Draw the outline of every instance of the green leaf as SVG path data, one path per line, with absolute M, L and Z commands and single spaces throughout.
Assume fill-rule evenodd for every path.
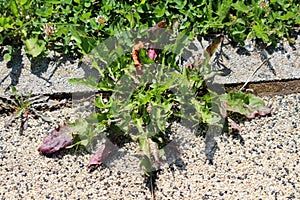
M 73 126 L 74 130 L 73 128 L 73 132 L 74 132 L 79 135 L 84 135 L 87 131 L 88 128 L 90 124 L 85 120 L 81 118 L 78 118 L 75 122 Z
M 141 49 L 139 53 L 139 58 L 143 65 L 144 64 L 154 64 L 155 62 L 151 59 L 150 59 L 146 50 L 145 49 Z
M 159 4 L 155 7 L 154 11 L 154 15 L 155 13 L 156 17 L 159 17 L 157 18 L 164 16 L 164 14 L 166 10 L 165 11 L 165 6 L 163 4 Z
M 243 1 L 237 1 L 237 2 L 232 4 L 232 7 L 236 9 L 238 11 L 245 13 L 249 12 L 252 8 L 248 6 L 245 5 Z
M 85 2 L 84 5 L 85 7 L 89 8 L 91 6 L 91 2 Z
M 265 104 L 263 100 L 256 96 L 252 94 L 246 94 L 239 91 L 240 92 L 232 92 L 222 95 L 220 99 L 223 103 L 222 104 L 222 109 L 225 110 L 238 113 L 244 115 L 248 118 L 253 118 L 257 116 L 257 115 L 262 116 L 264 116 L 270 113 L 271 113 L 271 109 L 265 106 Z
M 50 7 L 47 3 L 45 6 L 41 8 L 37 8 L 35 12 L 36 15 L 47 18 L 52 15 L 53 11 L 52 7 Z
M 63 3 L 59 0 L 47 0 L 47 3 L 52 4 L 60 4 Z
M 151 161 L 148 156 L 144 155 L 141 161 L 140 166 L 143 168 L 145 175 L 150 176 L 151 176 L 151 173 L 153 170 Z
M 184 9 L 185 5 L 186 7 L 187 1 L 188 0 L 181 1 L 183 0 L 174 0 L 175 4 L 176 2 L 176 6 L 174 6 L 174 7 L 179 10 Z
M 284 20 L 289 20 L 295 18 L 297 15 L 297 13 L 292 12 L 288 12 L 284 15 L 279 17 L 279 19 Z
M 3 56 L 6 61 L 10 61 L 11 59 L 11 54 L 9 53 L 5 53 L 7 54 L 3 54 L 5 55 Z
M 150 155 L 150 151 L 148 142 L 148 138 L 144 137 L 139 137 L 139 146 L 141 150 L 146 154 L 144 155 Z
M 255 25 L 252 27 L 255 33 L 256 37 L 261 38 L 264 42 L 268 42 L 269 40 L 268 36 L 265 32 L 264 27 L 263 29 L 263 25 L 259 24 L 258 24 L 256 25 Z
M 26 48 L 25 49 L 27 54 L 32 55 L 34 57 L 36 57 L 42 53 L 45 49 L 45 42 L 41 40 L 38 40 L 38 39 L 37 35 L 36 37 L 25 40 L 24 43 Z
M 12 57 L 11 54 L 12 56 L 12 46 L 10 45 L 6 45 L 6 47 L 8 51 L 8 53 L 5 53 L 4 56 L 3 56 L 6 61 L 10 61 Z
M 18 97 L 18 95 L 16 87 L 12 85 L 11 88 L 13 94 L 17 99 Z
M 102 109 L 110 108 L 111 106 L 111 102 L 108 102 L 104 103 L 103 100 L 102 93 L 100 96 L 95 99 L 95 106 Z
M 228 0 L 224 2 L 218 4 L 218 11 L 217 9 L 216 13 L 219 17 L 218 21 L 223 22 L 223 21 L 227 16 L 229 12 L 232 5 L 230 4 L 232 4 L 232 0 Z
M 94 29 L 98 29 L 99 28 L 99 24 L 97 23 L 95 18 L 91 18 L 90 21 L 91 27 Z
M 22 6 L 27 3 L 27 0 L 19 0 L 21 6 Z
M 300 16 L 297 16 L 295 22 L 296 24 L 300 24 Z
M 96 46 L 97 45 L 97 41 L 93 38 L 92 37 L 88 38 L 85 38 L 81 37 L 81 44 L 80 42 L 79 46 L 82 50 L 82 52 L 84 55 L 88 55 Z
M 91 88 L 95 88 L 96 90 L 97 86 L 97 79 L 93 77 L 90 77 L 86 78 L 72 78 L 68 80 L 70 82 L 68 83 L 75 84 L 86 86 Z
M 71 145 L 66 147 L 66 149 L 70 149 L 74 147 L 79 145 L 86 146 L 88 145 L 89 141 L 88 139 L 83 139 L 85 140 L 79 140 L 79 141 L 74 143 Z
M 79 45 L 82 41 L 80 35 L 76 29 L 72 26 L 68 27 L 71 29 L 69 29 L 71 33 L 71 39 L 74 39 Z
M 89 12 L 85 13 L 80 16 L 80 20 L 83 21 L 90 19 L 91 13 L 92 12 Z
M 62 3 L 68 4 L 68 5 L 72 4 L 72 0 L 63 0 Z
M 15 17 L 16 16 L 18 18 L 20 18 L 20 15 L 18 11 L 19 11 L 18 6 L 15 0 L 11 0 L 10 7 L 11 11 Z
M 142 1 L 138 4 L 139 3 L 135 3 L 133 4 L 137 7 L 141 7 L 140 6 L 146 3 L 146 0 L 140 0 Z
M 25 110 L 23 108 L 19 110 L 16 110 L 18 111 L 14 113 L 14 117 L 17 118 L 18 118 L 23 114 Z

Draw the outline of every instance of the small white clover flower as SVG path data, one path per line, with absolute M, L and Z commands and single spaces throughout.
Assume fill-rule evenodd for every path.
M 264 8 L 269 5 L 269 0 L 261 0 L 258 2 L 258 6 L 263 9 Z
M 44 24 L 42 29 L 40 30 L 44 31 L 45 34 L 45 38 L 49 39 L 49 38 L 53 37 L 54 33 L 55 33 L 56 29 L 54 25 Z
M 107 22 L 107 18 L 104 16 L 97 16 L 96 18 L 96 22 L 101 25 L 106 23 Z

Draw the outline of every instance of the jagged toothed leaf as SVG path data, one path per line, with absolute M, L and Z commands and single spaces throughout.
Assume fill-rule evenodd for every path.
M 69 83 L 74 84 L 86 86 L 92 88 L 97 88 L 97 79 L 93 77 L 90 77 L 86 78 L 73 78 L 69 79 Z
M 222 109 L 228 111 L 235 112 L 243 115 L 250 119 L 254 118 L 257 116 L 265 116 L 271 113 L 272 110 L 266 106 L 264 102 L 261 98 L 257 97 L 252 94 L 247 94 L 240 92 L 231 92 L 221 96 L 222 105 Z M 222 114 L 223 115 L 225 115 L 224 110 Z
M 269 42 L 269 38 L 267 34 L 266 35 L 266 30 L 264 30 L 264 24 L 257 23 L 257 24 L 252 26 L 254 32 L 256 36 L 256 37 L 261 39 L 265 42 Z

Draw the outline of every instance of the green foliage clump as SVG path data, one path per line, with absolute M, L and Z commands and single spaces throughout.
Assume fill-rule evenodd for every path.
M 50 50 L 66 53 L 84 55 L 88 54 L 98 43 L 112 36 L 125 30 L 140 29 L 151 26 L 156 23 L 163 20 L 167 21 L 168 25 L 176 24 L 180 30 L 192 37 L 196 34 L 202 35 L 217 33 L 221 33 L 226 34 L 236 42 L 243 43 L 244 40 L 253 38 L 261 40 L 268 45 L 275 44 L 278 38 L 287 37 L 292 43 L 294 39 L 290 37 L 294 27 L 300 25 L 300 7 L 298 1 L 283 0 L 277 1 L 273 0 L 269 1 L 265 0 L 238 1 L 228 0 L 219 1 L 207 0 L 185 0 L 181 1 L 177 0 L 168 0 L 164 2 L 152 1 L 123 1 L 109 0 L 105 1 L 89 0 L 48 0 L 44 1 L 36 0 L 9 0 L 0 2 L 0 44 L 9 45 L 9 49 L 18 47 L 20 44 L 24 44 L 29 55 L 35 57 Z M 11 49 L 4 58 L 10 59 Z
M 266 108 L 263 101 L 251 94 L 245 94 L 241 92 L 233 92 L 221 94 L 207 86 L 218 72 L 213 71 L 209 63 L 210 56 L 205 52 L 206 59 L 191 68 L 185 66 L 180 72 L 175 55 L 180 53 L 188 38 L 181 35 L 177 37 L 175 42 L 169 43 L 165 42 L 159 49 L 158 56 L 154 59 L 150 59 L 145 48 L 139 50 L 139 59 L 142 63 L 142 74 L 136 74 L 136 68 L 131 57 L 130 48 L 134 40 L 129 38 L 149 38 L 133 34 L 129 32 L 125 32 L 117 38 L 102 44 L 93 51 L 93 66 L 99 71 L 99 77 L 81 78 L 71 79 L 71 82 L 88 86 L 95 89 L 108 92 L 107 96 L 101 95 L 96 98 L 95 103 L 97 111 L 87 118 L 78 120 L 74 123 L 76 139 L 71 147 L 81 145 L 86 147 L 91 146 L 97 137 L 106 137 L 115 143 L 118 138 L 128 137 L 132 140 L 137 142 L 144 154 L 141 161 L 141 165 L 147 175 L 156 170 L 162 161 L 162 157 L 166 154 L 164 147 L 170 143 L 167 132 L 168 126 L 175 119 L 181 119 L 184 124 L 194 128 L 200 124 L 207 126 L 219 127 L 218 131 L 227 128 L 223 126 L 231 113 L 239 113 L 249 118 L 267 115 L 272 111 Z M 161 45 L 166 38 L 167 33 L 157 34 L 156 40 L 151 40 L 153 46 Z M 104 146 L 98 156 L 100 161 L 94 162 L 100 164 L 107 155 Z M 100 67 L 99 62 L 103 62 L 105 67 Z M 231 125 L 237 126 L 230 118 Z

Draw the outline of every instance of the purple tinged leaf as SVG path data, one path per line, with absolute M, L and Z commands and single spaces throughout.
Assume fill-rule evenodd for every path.
M 155 49 L 151 48 L 148 50 L 148 55 L 150 59 L 155 60 L 157 56 L 157 52 L 156 54 Z
M 28 118 L 24 118 L 26 119 L 23 119 L 21 125 L 23 130 L 26 130 L 28 127 Z
M 225 114 L 225 110 L 228 111 L 239 113 L 246 116 L 246 117 L 250 119 L 254 118 L 258 116 L 265 116 L 271 113 L 272 109 L 268 108 L 265 104 L 263 100 L 251 94 L 245 94 L 241 92 L 230 92 L 232 93 L 228 93 L 221 97 L 222 101 L 223 101 L 221 105 L 222 108 L 220 109 L 223 116 L 227 116 Z
M 227 116 L 227 111 L 228 103 L 223 101 L 221 101 L 220 112 L 221 116 L 224 118 L 228 117 Z
M 159 157 L 159 150 L 158 145 L 157 143 L 152 141 L 152 139 L 148 138 L 148 141 L 147 139 L 149 147 L 154 159 L 155 165 L 156 163 L 159 167 L 162 164 Z
M 65 124 L 62 124 L 64 125 L 60 126 L 52 131 L 51 131 L 50 135 L 45 137 L 43 141 L 43 144 L 37 150 L 44 154 L 50 154 L 54 153 L 71 145 L 72 143 L 73 138 L 70 132 L 72 132 L 72 128 Z
M 256 109 L 253 108 L 249 110 L 253 110 L 254 111 L 245 115 L 248 119 L 252 119 L 258 116 L 265 116 L 271 113 L 272 111 L 272 109 L 264 107 L 260 107 Z
M 236 131 L 241 132 L 241 127 L 235 122 L 230 118 L 228 116 L 228 122 L 231 130 L 238 130 Z
M 101 165 L 105 160 L 109 158 L 109 156 L 111 156 L 115 154 L 118 149 L 113 143 L 108 140 L 105 140 L 105 141 L 96 152 L 90 159 L 88 165 L 89 168 L 97 167 Z
M 166 23 L 165 21 L 160 21 L 162 22 L 157 23 L 155 26 L 150 28 L 149 31 L 151 33 L 155 32 L 156 30 L 164 27 Z

